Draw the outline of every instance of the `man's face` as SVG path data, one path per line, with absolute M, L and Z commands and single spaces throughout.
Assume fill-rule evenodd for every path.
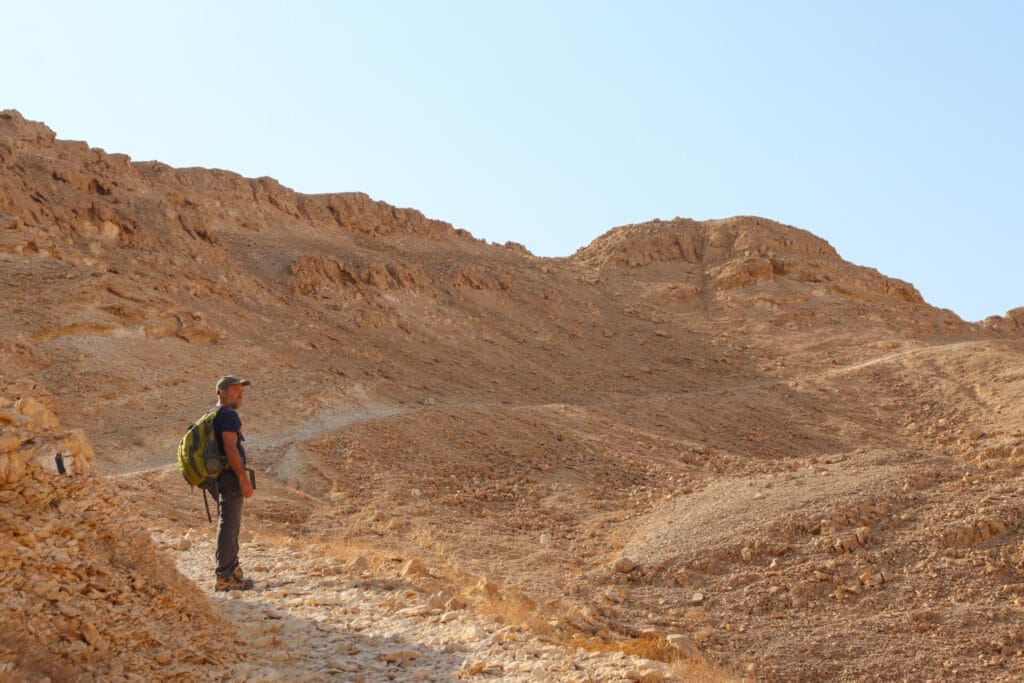
M 236 410 L 241 406 L 243 399 L 243 394 L 244 386 L 240 384 L 233 384 L 220 391 L 220 398 L 222 405 Z

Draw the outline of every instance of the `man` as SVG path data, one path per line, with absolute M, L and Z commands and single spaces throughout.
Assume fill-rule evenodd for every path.
M 216 555 L 216 591 L 245 590 L 252 588 L 253 581 L 244 577 L 238 561 L 239 536 L 243 499 L 253 496 L 253 489 L 246 471 L 246 457 L 241 430 L 241 421 L 237 411 L 243 400 L 243 387 L 250 385 L 250 381 L 229 375 L 221 378 L 216 385 L 219 411 L 213 422 L 216 437 L 227 459 L 227 466 L 216 480 L 213 493 L 218 501 L 218 525 Z

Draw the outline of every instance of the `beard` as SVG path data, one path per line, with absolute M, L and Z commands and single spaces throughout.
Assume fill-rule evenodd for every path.
M 232 397 L 224 396 L 220 398 L 220 404 L 226 407 L 237 410 L 242 403 L 242 397 L 230 398 Z

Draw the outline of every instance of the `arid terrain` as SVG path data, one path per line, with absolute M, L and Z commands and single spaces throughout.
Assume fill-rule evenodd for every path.
M 617 227 L 567 258 L 539 258 L 516 243 L 488 244 L 449 224 L 354 193 L 303 196 L 269 179 L 139 161 L 68 140 L 8 109 L 0 117 L 0 680 L 267 680 L 1020 680 L 1024 673 L 1024 307 L 973 324 L 927 304 L 912 285 L 848 262 L 813 233 L 754 216 L 699 222 L 681 218 Z M 240 415 L 259 490 L 245 506 L 241 560 L 257 589 L 243 594 L 213 592 L 213 526 L 174 464 L 174 447 L 187 426 L 215 402 L 214 382 L 227 372 L 252 379 Z M 68 475 L 54 471 L 57 451 L 64 453 Z

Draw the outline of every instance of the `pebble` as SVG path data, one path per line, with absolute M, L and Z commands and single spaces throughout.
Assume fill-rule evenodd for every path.
M 616 562 L 614 566 L 616 572 L 625 574 L 633 571 L 637 566 L 636 562 L 631 559 L 623 557 Z
M 379 653 L 379 658 L 383 661 L 391 663 L 406 663 L 418 659 L 421 655 L 421 653 L 415 650 L 409 649 L 399 650 Z

